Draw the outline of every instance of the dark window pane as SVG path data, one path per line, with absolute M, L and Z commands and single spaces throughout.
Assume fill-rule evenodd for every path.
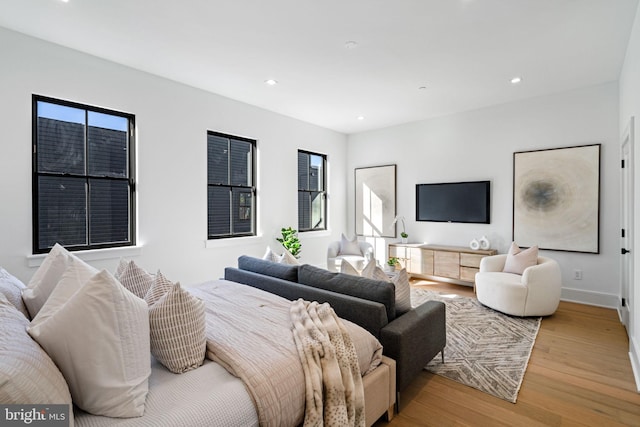
M 308 173 L 309 167 L 309 154 L 302 152 L 298 152 L 298 190 L 309 190 L 309 177 Z
M 90 244 L 96 244 L 124 242 L 129 241 L 129 191 L 128 182 L 124 181 L 105 180 L 89 179 L 90 191 Z
M 208 135 L 208 184 L 220 184 L 224 185 L 228 184 L 228 180 L 229 156 L 228 152 L 229 146 L 229 139 L 220 137 L 213 135 Z
M 230 222 L 230 192 L 228 187 L 210 187 L 208 189 L 208 236 L 215 236 L 226 235 L 230 234 L 231 225 Z
M 233 221 L 233 234 L 244 234 L 253 232 L 253 220 L 252 216 L 253 206 L 253 198 L 250 190 L 236 189 L 233 192 L 233 207 L 232 207 L 234 216 Z
M 40 176 L 38 180 L 38 190 L 40 197 L 38 208 L 39 247 L 43 249 L 52 247 L 56 242 L 64 246 L 87 245 L 86 226 L 86 187 L 84 178 L 58 177 Z
M 251 144 L 247 142 L 234 140 L 231 144 L 231 185 L 246 186 L 251 186 Z
M 298 191 L 298 222 L 299 220 L 298 229 L 301 230 L 307 230 L 311 228 L 311 212 L 310 197 L 308 192 L 302 191 Z
M 84 125 L 81 124 L 40 117 L 38 118 L 37 141 L 37 158 L 38 172 L 47 172 L 77 174 L 85 174 L 84 129 Z
M 128 131 L 108 129 L 89 125 L 88 130 L 89 173 L 91 175 L 127 178 L 127 149 Z

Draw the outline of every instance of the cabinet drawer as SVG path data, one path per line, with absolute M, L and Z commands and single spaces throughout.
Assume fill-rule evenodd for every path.
M 462 253 L 460 255 L 460 265 L 463 266 L 470 267 L 479 268 L 481 259 L 487 255 L 476 254 Z
M 440 251 L 434 251 L 434 273 L 435 275 L 449 278 L 458 279 L 460 275 L 460 253 L 456 252 Z
M 466 281 L 471 282 L 475 282 L 475 274 L 480 270 L 477 268 L 460 266 L 460 279 Z

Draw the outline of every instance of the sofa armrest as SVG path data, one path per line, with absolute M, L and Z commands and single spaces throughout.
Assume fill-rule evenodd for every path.
M 380 341 L 383 346 L 383 353 L 397 362 L 397 387 L 398 392 L 402 391 L 415 377 L 446 345 L 445 303 L 437 301 L 428 301 L 423 304 L 396 318 L 381 330 Z

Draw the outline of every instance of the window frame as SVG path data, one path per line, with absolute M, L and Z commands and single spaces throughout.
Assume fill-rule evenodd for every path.
M 213 184 L 209 183 L 208 152 L 207 157 L 207 240 L 231 239 L 236 238 L 257 236 L 257 187 L 256 162 L 257 140 L 224 133 L 216 131 L 207 130 L 207 149 L 208 151 L 209 136 L 213 136 L 228 139 L 230 145 L 233 140 L 241 142 L 249 143 L 251 147 L 251 165 L 248 171 L 251 177 L 251 185 L 245 186 L 232 184 L 230 178 L 227 184 Z M 238 208 L 244 212 L 248 208 L 250 209 L 251 221 L 251 232 L 233 232 L 233 214 L 230 215 L 229 233 L 223 234 L 213 235 L 209 233 L 209 194 L 208 189 L 211 187 L 225 187 L 230 189 L 231 193 L 229 200 L 230 204 L 230 212 L 233 212 L 233 189 L 241 189 L 250 191 L 252 199 L 252 203 L 249 207 L 239 202 Z M 229 178 L 232 174 L 231 149 L 228 149 L 228 155 L 227 172 Z
M 298 149 L 296 153 L 297 157 L 302 153 L 312 156 L 316 156 L 322 158 L 322 190 L 309 190 L 301 189 L 298 181 L 298 232 L 310 232 L 328 230 L 328 221 L 327 214 L 328 210 L 327 181 L 327 155 L 302 149 Z M 323 206 L 322 219 L 323 227 L 311 228 L 304 228 L 300 227 L 300 193 L 302 192 L 309 194 L 314 193 L 320 193 L 323 201 Z M 300 173 L 298 169 L 297 173 L 299 179 Z M 299 168 L 299 163 L 297 162 Z
M 85 214 L 86 222 L 86 244 L 82 245 L 65 244 L 65 248 L 70 251 L 85 251 L 98 249 L 128 247 L 135 246 L 137 233 L 136 214 L 137 210 L 136 201 L 136 185 L 135 176 L 136 152 L 135 115 L 128 113 L 61 99 L 36 94 L 32 94 L 32 248 L 33 254 L 47 254 L 53 247 L 41 248 L 39 243 L 40 233 L 39 215 L 40 197 L 38 182 L 40 176 L 70 177 L 81 178 L 85 180 L 86 208 Z M 70 173 L 40 172 L 38 168 L 38 102 L 43 102 L 78 109 L 84 110 L 85 119 L 84 128 L 84 162 L 85 170 L 83 174 Z M 93 175 L 89 173 L 88 126 L 88 112 L 111 115 L 127 119 L 128 123 L 126 147 L 127 147 L 127 177 L 112 177 L 104 175 Z M 114 181 L 127 182 L 128 190 L 128 239 L 124 241 L 104 243 L 91 243 L 90 225 L 91 211 L 90 189 L 89 180 Z

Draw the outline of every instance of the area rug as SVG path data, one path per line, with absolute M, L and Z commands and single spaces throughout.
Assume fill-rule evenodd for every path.
M 465 297 L 421 289 L 412 288 L 411 292 L 412 306 L 417 306 L 429 300 L 437 300 L 446 303 L 447 344 L 444 351 L 445 364 L 438 355 L 424 368 L 429 371 L 474 388 L 515 404 L 542 318 L 522 318 L 509 316 L 485 307 L 474 298 Z

